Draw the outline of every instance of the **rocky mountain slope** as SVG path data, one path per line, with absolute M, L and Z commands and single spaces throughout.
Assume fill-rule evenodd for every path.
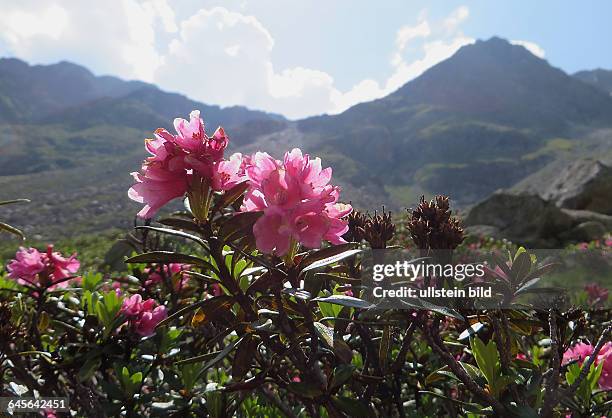
M 29 208 L 11 212 L 3 219 L 49 237 L 130 225 L 136 206 L 127 199 L 126 191 L 130 183 L 129 172 L 135 170 L 145 155 L 141 141 L 159 126 L 170 128 L 173 117 L 186 115 L 194 108 L 200 109 L 211 129 L 222 123 L 232 139 L 233 149 L 245 152 L 263 149 L 277 156 L 284 150 L 296 146 L 323 157 L 324 164 L 334 167 L 334 180 L 345 188 L 344 197 L 358 207 L 371 209 L 381 204 L 396 210 L 414 204 L 420 194 L 446 193 L 462 208 L 473 204 L 501 188 L 508 188 L 526 179 L 555 175 L 554 164 L 563 166 L 578 156 L 601 155 L 612 150 L 612 98 L 607 92 L 555 68 L 524 49 L 497 37 L 469 45 L 386 97 L 371 102 L 359 104 L 338 115 L 314 117 L 290 122 L 282 117 L 240 107 L 224 108 L 196 102 L 182 95 L 165 92 L 149 84 L 95 76 L 82 67 L 65 62 L 49 66 L 31 66 L 16 59 L 0 59 L 0 198 L 27 197 L 35 201 Z

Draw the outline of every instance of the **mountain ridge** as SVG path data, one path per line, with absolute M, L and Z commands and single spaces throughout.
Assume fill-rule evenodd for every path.
M 279 157 L 282 150 L 298 146 L 311 153 L 322 157 L 324 165 L 334 168 L 334 181 L 344 188 L 343 198 L 364 209 L 373 209 L 382 204 L 396 210 L 416 203 L 420 194 L 445 193 L 461 207 L 469 206 L 500 188 L 507 188 L 558 160 L 570 158 L 573 154 L 606 151 L 612 120 L 612 98 L 602 90 L 574 76 L 570 76 L 519 46 L 495 37 L 460 48 L 452 57 L 439 63 L 386 97 L 356 105 L 338 115 L 323 115 L 290 122 L 281 116 L 239 107 L 222 108 L 197 102 L 177 93 L 166 92 L 146 83 L 117 85 L 107 95 L 95 96 L 95 88 L 85 89 L 85 97 L 96 96 L 83 102 L 73 96 L 69 105 L 60 106 L 48 90 L 40 114 L 26 104 L 35 94 L 28 90 L 23 100 L 28 116 L 7 121 L 0 115 L 0 124 L 4 123 L 0 136 L 0 186 L 12 197 L 26 197 L 45 202 L 54 198 L 54 188 L 86 169 L 92 181 L 80 177 L 70 192 L 62 191 L 63 203 L 53 203 L 36 219 L 27 219 L 29 229 L 35 231 L 51 219 L 62 226 L 70 213 L 79 219 L 79 230 L 87 231 L 116 226 L 124 227 L 138 207 L 124 195 L 130 183 L 128 172 L 136 169 L 145 155 L 141 141 L 158 126 L 170 128 L 174 117 L 186 117 L 191 109 L 200 108 L 209 131 L 223 124 L 232 139 L 232 150 L 250 152 L 260 149 Z M 0 61 L 0 111 L 5 95 L 14 95 Z M 7 220 L 24 227 L 24 215 L 12 211 Z M 87 227 L 88 213 L 100 213 Z M 82 84 L 92 80 L 86 73 L 81 73 Z M 47 234 L 62 234 L 62 228 L 57 228 Z M 114 223 L 111 212 L 123 219 Z M 64 64 L 64 70 L 79 71 Z M 35 195 L 21 196 L 34 189 Z

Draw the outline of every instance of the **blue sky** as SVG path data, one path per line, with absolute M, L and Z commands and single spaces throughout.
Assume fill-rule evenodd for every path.
M 577 2 L 561 1 L 482 1 L 256 0 L 197 1 L 193 0 L 118 0 L 111 2 L 0 0 L 0 56 L 17 56 L 32 63 L 49 63 L 68 60 L 87 66 L 96 74 L 110 74 L 153 82 L 168 90 L 181 92 L 195 99 L 224 106 L 237 104 L 280 113 L 293 119 L 323 113 L 337 113 L 359 102 L 382 97 L 450 55 L 463 45 L 496 35 L 523 45 L 552 64 L 568 72 L 599 67 L 612 69 L 611 36 L 612 1 Z

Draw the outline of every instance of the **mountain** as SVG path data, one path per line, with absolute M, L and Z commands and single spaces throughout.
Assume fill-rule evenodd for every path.
M 468 45 L 386 97 L 354 106 L 339 115 L 326 115 L 288 122 L 283 117 L 240 107 L 221 108 L 197 102 L 178 94 L 165 92 L 150 84 L 92 75 L 88 70 L 70 63 L 33 67 L 17 60 L 0 60 L 0 149 L 0 197 L 29 197 L 37 204 L 26 212 L 21 208 L 3 209 L 2 218 L 48 237 L 94 231 L 115 226 L 128 228 L 138 205 L 128 200 L 125 193 L 130 183 L 129 172 L 136 170 L 145 154 L 141 141 L 159 126 L 169 128 L 174 117 L 187 115 L 192 109 L 200 109 L 210 130 L 222 123 L 232 139 L 233 149 L 248 152 L 264 149 L 274 155 L 296 146 L 323 158 L 325 164 L 334 168 L 334 181 L 344 187 L 343 197 L 359 208 L 373 209 L 383 204 L 394 210 L 414 204 L 421 194 L 448 193 L 457 205 L 466 208 L 500 188 L 507 188 L 540 172 L 554 175 L 556 166 L 579 156 L 609 154 L 612 135 L 612 96 L 577 77 L 568 75 L 523 48 L 496 37 Z M 68 94 L 60 97 L 63 84 Z
M 384 181 L 386 190 L 401 203 L 406 203 L 423 191 L 449 193 L 461 204 L 473 203 L 499 188 L 507 187 L 540 168 L 561 154 L 575 151 L 586 144 L 578 144 L 585 130 L 599 129 L 612 124 L 612 99 L 606 94 L 562 72 L 523 48 L 498 38 L 493 38 L 463 47 L 450 58 L 436 65 L 389 96 L 367 103 L 357 105 L 340 115 L 310 118 L 299 122 L 300 128 L 312 138 L 303 142 L 330 153 L 339 152 L 352 157 Z
M 612 95 L 612 70 L 597 69 L 593 70 L 586 70 L 577 72 L 573 76 L 578 79 L 608 93 Z
M 13 58 L 0 58 L 0 65 L 0 121 L 6 122 L 13 121 L 27 121 L 40 120 L 46 116 L 70 106 L 77 106 L 102 97 L 118 97 L 148 85 L 138 81 L 131 81 L 127 82 L 111 76 L 97 77 L 85 68 L 65 61 L 51 65 L 39 65 L 31 66 L 20 60 Z

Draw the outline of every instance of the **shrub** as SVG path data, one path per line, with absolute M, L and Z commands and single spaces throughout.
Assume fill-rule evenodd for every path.
M 187 210 L 138 227 L 130 242 L 138 251 L 126 260 L 130 268 L 123 276 L 86 272 L 78 277 L 75 257 L 67 259 L 51 250 L 20 249 L 0 284 L 0 378 L 3 395 L 69 396 L 71 408 L 76 416 L 331 416 L 520 416 L 600 416 L 608 408 L 612 358 L 608 310 L 586 311 L 554 305 L 543 308 L 524 305 L 482 308 L 461 306 L 455 309 L 429 303 L 402 309 L 380 307 L 365 298 L 365 251 L 411 246 L 426 255 L 437 249 L 452 258 L 461 255 L 464 232 L 451 212 L 448 199 L 439 195 L 429 202 L 424 200 L 397 225 L 388 212 L 365 214 L 339 202 L 340 189 L 331 184 L 331 169 L 322 169 L 321 161 L 294 149 L 279 161 L 266 154 L 223 156 L 229 138 L 221 128 L 208 138 L 198 112 L 193 112 L 189 121 L 175 120 L 176 135 L 161 129 L 145 144 L 152 156 L 146 159 L 129 196 L 145 205 L 139 216 L 149 219 L 170 200 L 185 196 Z M 532 291 L 533 284 L 549 271 L 520 247 L 506 257 L 497 256 L 489 272 L 512 302 L 515 296 Z M 159 235 L 180 243 L 181 251 L 169 250 Z M 427 277 L 427 285 L 442 289 L 446 282 Z M 478 245 L 471 243 L 468 251 L 477 251 Z

